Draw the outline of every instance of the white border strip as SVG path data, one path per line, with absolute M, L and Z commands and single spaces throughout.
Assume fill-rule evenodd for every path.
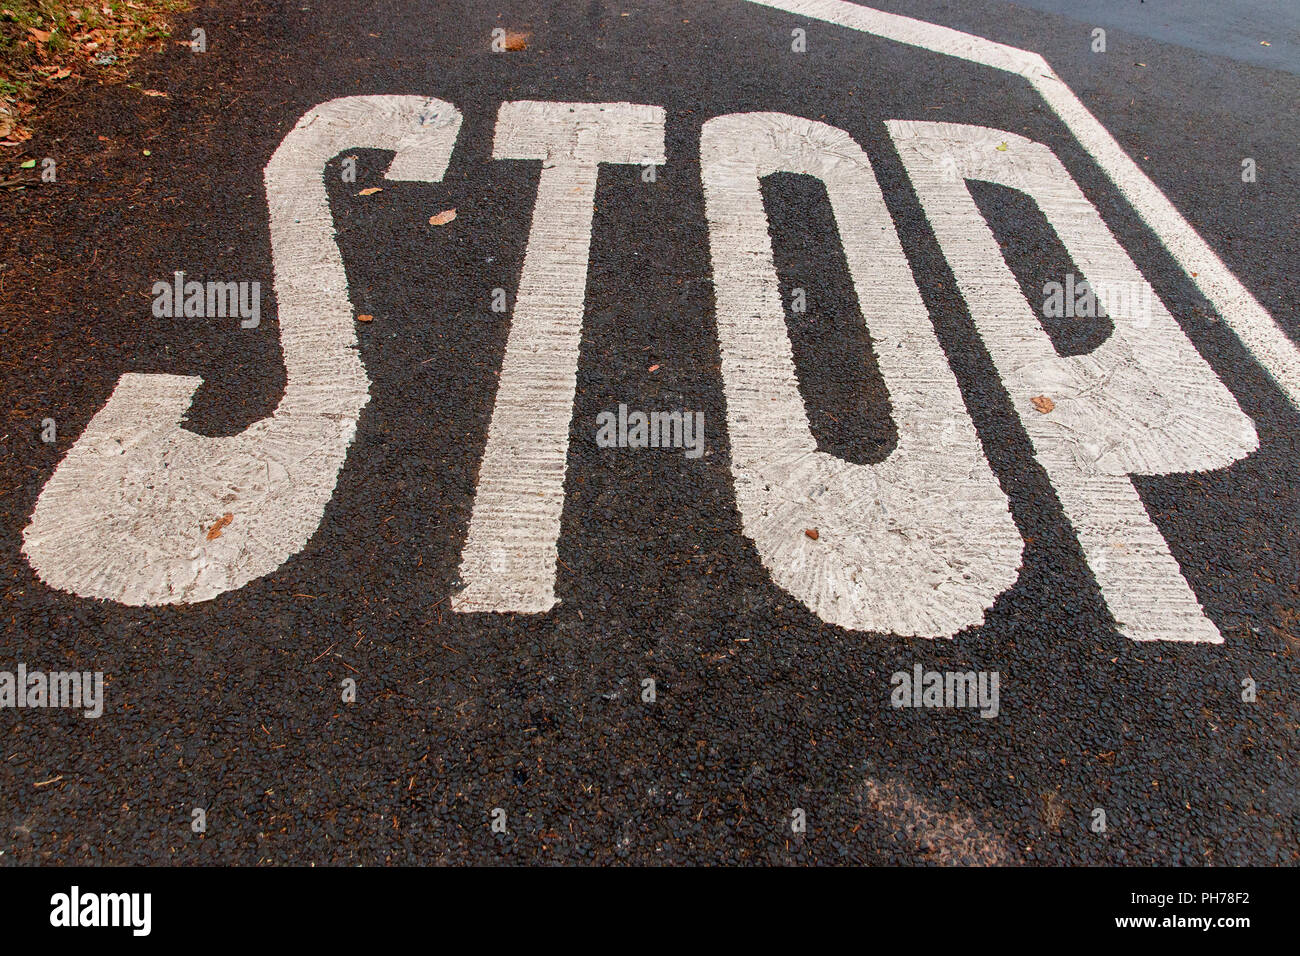
M 756 4 L 862 31 L 873 35 L 1024 76 L 1118 188 L 1239 339 L 1280 388 L 1294 409 L 1300 410 L 1300 349 L 1229 269 L 1162 192 L 1038 54 L 937 25 L 840 0 L 746 0 Z

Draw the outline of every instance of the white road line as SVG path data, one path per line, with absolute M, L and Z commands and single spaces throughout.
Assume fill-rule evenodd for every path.
M 847 628 L 910 636 L 947 637 L 983 621 L 985 610 L 1017 579 L 1023 545 L 1004 496 L 988 464 L 909 267 L 866 154 L 847 133 L 827 125 L 775 112 L 721 116 L 703 124 L 701 160 L 717 305 L 717 317 L 736 498 L 745 529 L 774 580 L 825 621 Z M 897 448 L 879 465 L 853 464 L 818 450 L 799 391 L 759 179 L 775 172 L 809 174 L 825 183 L 861 309 L 889 395 L 898 432 Z
M 624 103 L 588 104 L 523 101 L 503 103 L 499 111 L 493 158 L 543 161 L 527 249 L 460 571 L 465 588 L 451 600 L 454 611 L 545 612 L 553 606 L 566 465 L 582 327 L 594 201 L 599 163 L 662 164 L 665 160 L 665 112 L 662 108 Z
M 1168 198 L 1133 161 L 1040 55 L 948 28 L 840 0 L 746 0 L 756 4 L 831 23 L 1024 76 L 1119 189 L 1248 350 L 1271 377 L 1293 407 L 1300 411 L 1300 349 L 1184 218 Z
M 1157 528 L 1152 524 L 1128 475 L 1200 471 L 1226 466 L 1257 448 L 1254 426 L 1186 337 L 1063 166 L 1047 147 L 1009 132 L 958 124 L 891 121 L 887 126 L 979 332 L 1072 525 L 1121 632 L 1136 640 L 1222 642 L 1218 630 L 1205 616 Z M 1038 205 L 1090 285 L 1106 299 L 1114 331 L 1106 342 L 1085 356 L 1060 357 L 1003 258 L 996 239 L 966 187 L 966 179 L 994 182 L 1027 193 Z M 1039 395 L 1050 398 L 1056 406 L 1046 415 L 1032 404 Z M 1141 289 L 1143 294 L 1119 298 L 1110 290 Z
M 127 373 L 46 484 L 24 535 L 24 553 L 46 584 L 86 597 L 105 598 L 131 605 L 187 603 L 207 600 L 273 571 L 305 545 L 318 526 L 368 398 L 369 381 L 357 351 L 353 314 L 323 178 L 324 164 L 346 148 L 393 150 L 388 179 L 435 182 L 443 177 L 462 118 L 450 103 L 416 96 L 357 96 L 333 100 L 308 112 L 282 142 L 265 170 L 281 340 L 287 375 L 285 393 L 274 414 L 232 437 L 203 437 L 178 426 L 201 379 L 193 376 Z M 207 532 L 228 513 L 233 517 L 211 540 Z

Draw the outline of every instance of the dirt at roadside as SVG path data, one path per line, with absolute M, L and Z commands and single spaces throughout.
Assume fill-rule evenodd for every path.
M 126 82 L 126 66 L 144 51 L 161 49 L 168 42 L 203 42 L 201 37 L 173 38 L 175 16 L 191 6 L 190 0 L 0 0 L 0 160 L 4 159 L 4 150 L 17 147 L 32 137 L 32 126 L 79 84 L 114 84 Z M 13 187 L 21 177 L 11 177 L 0 185 Z

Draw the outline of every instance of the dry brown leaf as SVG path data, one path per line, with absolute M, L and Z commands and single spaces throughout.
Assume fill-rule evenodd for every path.
M 527 42 L 531 37 L 531 33 L 520 31 L 507 31 L 504 40 L 504 48 L 508 51 L 520 51 L 527 49 Z
M 51 81 L 58 81 L 71 75 L 71 68 L 63 68 L 55 72 L 47 78 Z
M 1043 395 L 1032 397 L 1031 402 L 1037 411 L 1043 414 L 1049 414 L 1055 407 L 1055 402 L 1050 398 Z
M 52 33 L 34 28 L 28 28 L 29 33 L 34 42 L 41 44 L 48 43 Z
M 152 97 L 157 97 L 166 98 L 170 95 L 166 92 L 150 89 L 142 89 L 140 92 L 144 95 Z
M 356 317 L 358 322 L 368 323 L 373 321 L 374 316 L 370 314 L 360 314 Z
M 655 372 L 660 368 L 660 364 L 656 364 L 649 367 L 649 372 Z
M 456 219 L 457 214 L 456 209 L 452 208 L 438 213 L 430 217 L 429 224 L 435 226 L 442 226 Z
M 368 196 L 382 191 L 382 187 L 369 187 L 361 190 L 358 194 L 360 196 Z
M 811 528 L 809 529 L 805 529 L 805 535 L 809 538 L 813 540 L 818 540 L 819 536 L 819 531 L 815 528 Z
M 221 536 L 224 528 L 232 522 L 233 518 L 233 513 L 226 513 L 207 531 L 207 540 L 211 541 Z

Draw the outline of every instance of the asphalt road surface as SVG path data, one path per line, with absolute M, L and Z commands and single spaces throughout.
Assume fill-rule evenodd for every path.
M 177 36 L 204 29 L 206 53 L 179 44 L 138 64 L 129 84 L 70 94 L 12 161 L 54 158 L 58 179 L 8 194 L 1 209 L 0 673 L 0 853 L 18 863 L 543 862 L 1285 864 L 1300 857 L 1296 691 L 1300 674 L 1300 453 L 1298 76 L 1294 24 L 1255 38 L 1290 61 L 1255 60 L 1158 28 L 1164 2 L 1097 23 L 1001 2 L 555 2 L 214 2 L 187 14 Z M 102 711 L 34 705 L 32 672 L 103 674 Z M 208 310 L 207 283 L 234 283 L 259 310 L 217 316 Z M 692 426 L 657 447 L 638 447 L 638 411 Z M 1099 311 L 1080 288 L 1111 294 Z

